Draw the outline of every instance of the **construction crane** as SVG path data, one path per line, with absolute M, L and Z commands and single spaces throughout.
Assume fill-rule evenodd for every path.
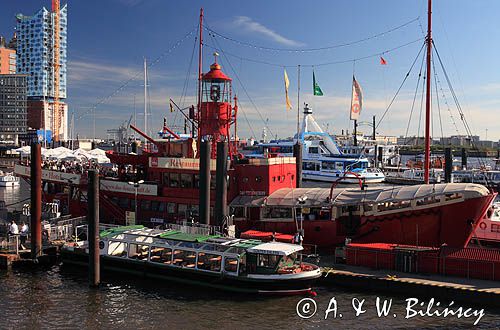
M 53 57 L 52 61 L 53 71 L 53 96 L 52 119 L 52 132 L 53 140 L 57 142 L 60 140 L 59 134 L 59 130 L 61 125 L 61 116 L 62 118 L 61 110 L 59 107 L 59 97 L 60 75 L 60 0 L 52 0 L 52 11 L 54 15 L 53 32 L 54 30 L 53 36 L 54 40 L 53 45 Z
M 113 134 L 114 138 L 115 141 L 120 144 L 128 144 L 129 136 L 129 129 L 131 122 L 133 118 L 133 115 L 131 115 L 129 120 L 127 121 L 129 122 L 125 121 L 117 128 L 113 129 L 108 129 L 106 133 Z

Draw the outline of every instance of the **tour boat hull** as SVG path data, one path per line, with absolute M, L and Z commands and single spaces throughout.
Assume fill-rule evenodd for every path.
M 172 282 L 208 287 L 228 291 L 245 293 L 283 295 L 300 294 L 304 294 L 310 292 L 316 280 L 321 276 L 321 272 L 319 268 L 313 271 L 305 272 L 303 277 L 297 277 L 295 273 L 294 279 L 287 279 L 285 275 L 255 277 L 221 275 L 221 273 L 214 274 L 197 270 L 178 267 L 169 267 L 162 264 L 117 257 L 101 256 L 100 260 L 102 269 L 106 272 L 126 273 L 130 275 L 145 278 L 165 280 L 167 283 Z M 70 251 L 66 249 L 61 249 L 61 257 L 65 265 L 69 265 L 87 267 L 89 262 L 88 254 L 82 249 L 77 249 Z M 311 272 L 316 273 L 311 276 Z

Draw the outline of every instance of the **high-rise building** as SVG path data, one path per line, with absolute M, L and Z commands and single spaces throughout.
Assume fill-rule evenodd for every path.
M 0 144 L 17 144 L 18 140 L 20 134 L 25 134 L 27 130 L 27 76 L 18 74 L 2 74 L 0 77 Z
M 6 44 L 5 38 L 1 36 L 0 37 L 0 74 L 15 74 L 16 72 L 16 50 L 14 49 L 9 48 Z
M 33 120 L 43 127 L 31 127 L 37 129 L 52 130 L 54 127 L 52 114 L 45 113 L 53 108 L 54 96 L 54 49 L 55 35 L 54 26 L 55 14 L 44 7 L 32 16 L 27 16 L 20 14 L 16 15 L 17 21 L 17 73 L 27 74 L 28 116 L 31 117 L 31 113 L 42 120 Z M 59 16 L 59 92 L 60 124 L 57 130 L 59 134 L 58 140 L 67 140 L 67 106 L 64 102 L 66 95 L 67 31 L 67 4 L 60 9 Z

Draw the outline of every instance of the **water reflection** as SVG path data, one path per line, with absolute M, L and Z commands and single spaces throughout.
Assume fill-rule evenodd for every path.
M 303 320 L 296 316 L 296 304 L 302 297 L 272 297 L 227 293 L 201 288 L 162 281 L 147 281 L 129 276 L 113 275 L 104 277 L 102 286 L 98 289 L 88 289 L 86 269 L 64 268 L 55 266 L 45 271 L 0 273 L 0 310 L 3 316 L 0 320 L 0 328 L 70 328 L 75 327 L 94 328 L 181 328 L 186 329 L 197 328 L 240 329 L 341 328 L 354 327 L 358 329 L 417 328 L 443 327 L 448 328 L 470 328 L 474 320 L 415 318 L 405 321 L 404 300 L 408 297 L 394 297 L 393 307 L 390 313 L 397 313 L 398 317 L 378 318 L 374 308 L 376 296 L 365 292 L 349 292 L 337 289 L 318 288 L 316 298 L 318 313 L 310 319 Z M 500 322 L 500 313 L 486 308 L 486 315 L 479 324 L 480 328 L 496 328 Z M 332 296 L 336 298 L 342 318 L 324 320 L 324 312 Z M 356 318 L 351 306 L 351 299 L 355 297 L 365 299 L 366 313 Z M 382 299 L 391 299 L 383 295 Z

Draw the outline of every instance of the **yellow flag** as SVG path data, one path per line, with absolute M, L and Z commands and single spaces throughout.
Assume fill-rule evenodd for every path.
M 288 76 L 285 68 L 284 71 L 284 77 L 285 87 L 286 105 L 286 109 L 288 110 L 292 109 L 292 106 L 288 95 L 289 81 Z
M 170 110 L 170 112 L 174 112 L 174 108 L 171 100 L 170 100 L 169 104 Z

